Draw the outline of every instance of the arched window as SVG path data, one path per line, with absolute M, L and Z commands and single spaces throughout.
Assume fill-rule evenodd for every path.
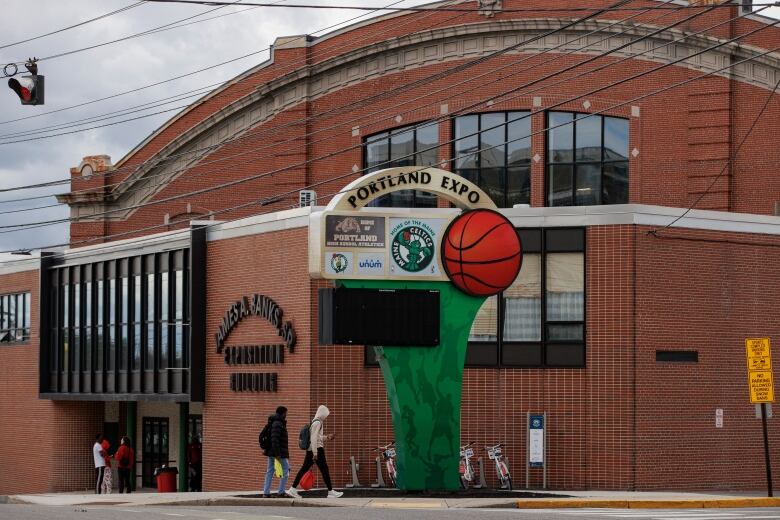
M 385 168 L 405 166 L 436 166 L 438 162 L 439 146 L 438 123 L 421 123 L 412 127 L 405 127 L 375 134 L 366 138 L 364 142 L 364 162 L 365 172 L 369 173 Z M 427 192 L 414 190 L 403 190 L 385 195 L 368 205 L 386 207 L 436 207 L 436 195 Z
M 628 162 L 629 130 L 628 119 L 562 112 L 549 112 L 547 119 L 547 206 L 560 206 L 623 204 L 628 203 Z
M 486 192 L 499 207 L 511 207 L 516 204 L 526 204 L 530 203 L 531 121 L 529 112 L 493 112 L 456 117 L 454 125 L 455 143 L 454 171 L 478 185 Z

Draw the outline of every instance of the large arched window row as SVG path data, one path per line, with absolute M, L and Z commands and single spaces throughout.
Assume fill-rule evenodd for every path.
M 367 172 L 398 166 L 434 166 L 438 164 L 440 146 L 446 146 L 452 152 L 444 154 L 453 157 L 452 170 L 480 186 L 499 207 L 512 207 L 518 204 L 529 204 L 531 199 L 531 177 L 532 157 L 543 150 L 534 150 L 532 144 L 532 115 L 527 110 L 473 114 L 456 117 L 453 122 L 454 146 L 439 145 L 437 123 L 423 123 L 418 126 L 393 129 L 369 136 L 364 140 L 364 166 Z M 560 206 L 624 204 L 629 202 L 629 120 L 617 117 L 552 111 L 538 115 L 545 118 L 546 134 L 545 175 L 546 206 Z M 420 191 L 407 190 L 386 195 L 370 205 L 387 207 L 436 207 L 436 195 Z

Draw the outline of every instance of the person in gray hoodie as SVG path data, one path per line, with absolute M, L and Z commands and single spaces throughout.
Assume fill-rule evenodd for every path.
M 310 426 L 310 443 L 306 453 L 304 462 L 296 476 L 292 486 L 287 492 L 288 495 L 297 498 L 301 498 L 297 488 L 303 475 L 312 468 L 315 463 L 319 469 L 328 490 L 328 498 L 340 498 L 344 493 L 333 490 L 329 470 L 325 456 L 324 444 L 326 440 L 330 440 L 335 436 L 332 434 L 325 434 L 324 427 L 324 421 L 330 413 L 328 408 L 324 405 L 320 405 L 317 410 Z

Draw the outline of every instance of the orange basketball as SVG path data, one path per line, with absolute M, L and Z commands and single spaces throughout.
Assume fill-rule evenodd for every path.
M 444 234 L 442 249 L 442 263 L 445 271 L 452 282 L 462 291 L 473 296 L 489 296 L 499 293 L 511 285 L 518 275 L 522 261 L 522 249 L 520 240 L 514 227 L 506 217 L 495 211 L 484 209 L 478 209 L 461 214 L 451 223 Z

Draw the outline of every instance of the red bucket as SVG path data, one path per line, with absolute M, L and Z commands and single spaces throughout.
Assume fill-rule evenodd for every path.
M 177 491 L 176 481 L 178 472 L 176 468 L 164 468 L 158 472 L 156 479 L 158 492 L 161 493 L 171 493 Z

